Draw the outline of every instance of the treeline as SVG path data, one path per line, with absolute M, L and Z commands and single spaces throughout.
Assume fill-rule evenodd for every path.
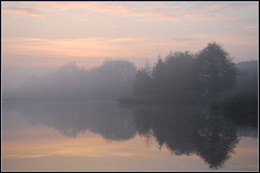
M 137 70 L 134 64 L 126 60 L 114 60 L 106 61 L 100 66 L 93 69 L 87 70 L 76 65 L 76 63 L 69 63 L 48 74 L 41 76 L 35 76 L 28 80 L 23 87 L 17 90 L 13 90 L 3 89 L 3 98 L 6 99 L 118 99 L 123 103 L 202 103 L 214 101 L 213 107 L 220 108 L 219 103 L 227 101 L 230 97 L 243 95 L 250 96 L 249 101 L 253 96 L 257 101 L 258 87 L 258 83 L 257 61 L 242 62 L 237 64 L 233 63 L 231 58 L 227 52 L 217 43 L 209 43 L 204 49 L 194 54 L 187 52 L 172 52 L 164 58 L 159 57 L 157 61 L 152 67 L 146 66 Z
M 237 81 L 235 86 L 234 88 L 235 92 L 239 93 L 252 94 L 257 95 L 258 93 L 258 62 L 256 61 L 243 61 L 245 62 L 240 62 L 236 64 L 236 68 L 238 69 Z
M 9 91 L 7 90 L 3 91 L 3 99 L 55 99 L 59 100 L 78 99 L 117 99 L 123 97 L 130 96 L 133 92 L 133 87 L 135 79 L 136 69 L 135 65 L 129 61 L 121 60 L 110 61 L 106 61 L 99 67 L 88 70 L 80 67 L 74 62 L 66 64 L 53 72 L 42 76 L 34 76 L 29 79 L 19 90 L 13 91 L 15 90 Z
M 217 43 L 209 43 L 205 48 L 195 54 L 188 52 L 179 52 L 171 53 L 163 59 L 160 56 L 153 67 L 146 67 L 137 71 L 134 89 L 134 97 L 121 99 L 121 102 L 126 103 L 185 103 L 202 103 L 211 101 L 228 93 L 236 94 L 247 93 L 257 95 L 257 68 L 252 68 L 254 71 L 247 73 L 250 68 L 246 63 L 242 69 L 244 63 L 234 64 L 229 54 Z M 251 63 L 256 67 L 255 62 Z
M 232 112 L 236 111 L 237 112 L 236 116 L 234 114 L 230 114 L 230 118 L 234 119 L 241 114 L 244 114 L 245 118 L 247 118 L 242 121 L 248 122 L 252 122 L 257 121 L 258 101 L 258 66 L 258 62 L 256 61 L 243 61 L 245 62 L 240 62 L 236 64 L 236 67 L 238 71 L 236 79 L 236 83 L 234 87 L 228 92 L 221 93 L 218 97 L 213 98 L 211 102 L 211 109 L 220 109 L 226 112 Z

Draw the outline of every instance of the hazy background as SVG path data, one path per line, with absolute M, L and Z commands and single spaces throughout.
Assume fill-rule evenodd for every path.
M 233 57 L 235 62 L 258 59 L 258 2 L 252 2 L 133 2 L 104 2 L 100 3 L 96 2 L 1 2 L 2 46 L 2 75 L 3 89 L 8 88 L 16 88 L 20 86 L 26 78 L 36 74 L 39 75 L 49 72 L 69 62 L 76 62 L 79 66 L 89 69 L 99 66 L 107 59 L 125 59 L 135 63 L 138 69 L 147 61 L 153 64 L 156 60 L 158 55 L 164 56 L 168 54 L 170 50 L 175 51 L 183 51 L 188 50 L 194 53 L 200 50 L 209 42 L 215 41 L 222 44 L 227 51 Z
M 93 170 L 97 169 L 138 170 L 232 170 L 258 170 L 258 163 L 258 96 L 259 79 L 258 25 L 259 11 L 258 2 L 1 2 L 2 25 L 1 40 L 1 81 L 3 85 L 1 89 L 3 109 L 1 116 L 3 127 L 1 131 L 3 138 L 2 152 L 3 170 Z

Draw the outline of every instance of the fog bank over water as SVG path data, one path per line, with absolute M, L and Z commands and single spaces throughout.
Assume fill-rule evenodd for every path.
M 17 89 L 23 86 L 31 77 L 36 76 L 43 75 L 48 73 L 54 71 L 55 68 L 53 67 L 42 67 L 24 66 L 7 66 L 3 65 L 2 68 L 2 88 L 3 90 L 10 89 Z
M 30 99 L 34 98 L 37 99 L 51 99 L 60 98 L 58 99 L 68 98 L 72 99 L 79 98 L 97 98 L 113 98 L 118 98 L 122 96 L 130 95 L 133 91 L 133 86 L 135 78 L 136 68 L 134 64 L 125 60 L 108 60 L 98 67 L 90 69 L 86 69 L 78 65 L 74 62 L 70 62 L 57 68 L 46 68 L 38 69 L 34 68 L 30 69 L 22 68 L 23 69 L 9 68 L 4 69 L 3 78 L 3 90 L 4 98 L 21 99 L 19 98 Z
M 118 96 L 114 96 L 109 98 L 119 98 L 119 96 L 127 96 L 133 94 L 134 86 L 137 71 L 139 68 L 134 63 L 124 60 L 109 60 L 111 61 L 106 61 L 101 65 L 95 68 L 87 69 L 74 62 L 70 62 L 58 67 L 44 67 L 40 68 L 36 67 L 9 67 L 3 66 L 2 71 L 2 90 L 4 99 L 10 99 L 21 98 L 21 94 L 28 91 L 27 95 L 29 99 L 33 91 L 32 88 L 36 89 L 40 89 L 39 92 L 43 92 L 43 89 L 48 90 L 48 89 L 53 90 L 57 89 L 60 91 L 65 89 L 71 87 L 66 93 L 71 92 L 83 92 L 79 95 L 83 96 L 86 91 L 91 89 L 95 92 L 91 91 L 93 99 L 95 94 L 103 94 L 98 91 L 98 88 L 103 90 L 104 94 L 107 92 L 112 93 L 108 90 L 114 90 L 114 94 L 118 93 Z M 258 65 L 258 61 L 244 61 L 235 64 L 239 72 L 236 81 L 235 90 L 242 92 L 257 92 Z M 142 67 L 151 69 L 152 63 L 146 62 Z M 120 90 L 115 88 L 119 86 L 122 90 L 120 95 Z M 123 94 L 123 89 L 127 93 Z
M 76 171 L 107 170 L 111 171 L 126 170 L 145 171 L 149 170 L 196 171 L 255 171 L 259 169 L 258 161 L 259 101 L 259 2 L 253 2 L 130 2 L 28 2 L 3 1 L 1 5 L 1 91 L 2 151 L 1 158 L 3 171 L 38 171 L 71 170 Z

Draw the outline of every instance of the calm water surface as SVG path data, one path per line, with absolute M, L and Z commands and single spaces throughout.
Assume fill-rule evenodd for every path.
M 258 170 L 258 127 L 241 122 L 235 122 L 219 112 L 210 111 L 206 106 L 184 105 L 146 105 L 122 106 L 113 101 L 33 101 L 13 102 L 3 102 L 2 107 L 2 170 L 6 171 L 15 170 L 127 170 L 162 170 L 205 171 L 209 170 L 216 171 L 254 171 Z

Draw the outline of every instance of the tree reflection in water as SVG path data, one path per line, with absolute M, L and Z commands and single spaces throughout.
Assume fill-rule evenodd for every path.
M 226 161 L 230 158 L 234 148 L 239 141 L 239 136 L 237 132 L 237 126 L 232 119 L 225 117 L 222 112 L 210 111 L 206 106 L 176 105 L 138 105 L 131 107 L 124 107 L 120 106 L 115 102 L 102 101 L 70 102 L 67 101 L 63 102 L 43 102 L 21 102 L 4 104 L 4 109 L 16 110 L 30 122 L 34 124 L 43 124 L 50 127 L 53 127 L 63 134 L 69 137 L 76 137 L 79 133 L 83 133 L 87 130 L 96 133 L 109 140 L 128 140 L 134 137 L 137 133 L 148 138 L 153 137 L 158 143 L 160 148 L 164 146 L 172 153 L 176 155 L 188 155 L 195 154 L 199 156 L 208 164 L 211 169 L 217 169 L 223 166 Z
M 232 152 L 239 140 L 235 124 L 230 121 L 225 120 L 221 114 L 216 112 L 211 112 L 202 107 L 196 107 L 178 106 L 174 107 L 170 106 L 159 106 L 155 107 L 146 107 L 140 108 L 135 111 L 135 115 L 136 127 L 139 134 L 145 136 L 149 136 L 150 133 L 157 141 L 160 147 L 164 145 L 173 153 L 177 155 L 186 155 L 197 154 L 208 164 L 210 168 L 214 168 L 216 169 L 222 166 L 225 161 L 229 159 Z
M 135 136 L 136 132 L 133 116 L 129 110 L 118 107 L 116 102 L 104 101 L 40 101 L 36 102 L 19 102 L 6 105 L 5 108 L 9 107 L 10 110 L 17 110 L 28 121 L 33 124 L 43 124 L 49 127 L 52 127 L 56 129 L 64 135 L 70 137 L 76 137 L 79 133 L 83 133 L 87 130 L 93 133 L 99 134 L 103 137 L 110 140 L 126 140 L 130 139 Z

